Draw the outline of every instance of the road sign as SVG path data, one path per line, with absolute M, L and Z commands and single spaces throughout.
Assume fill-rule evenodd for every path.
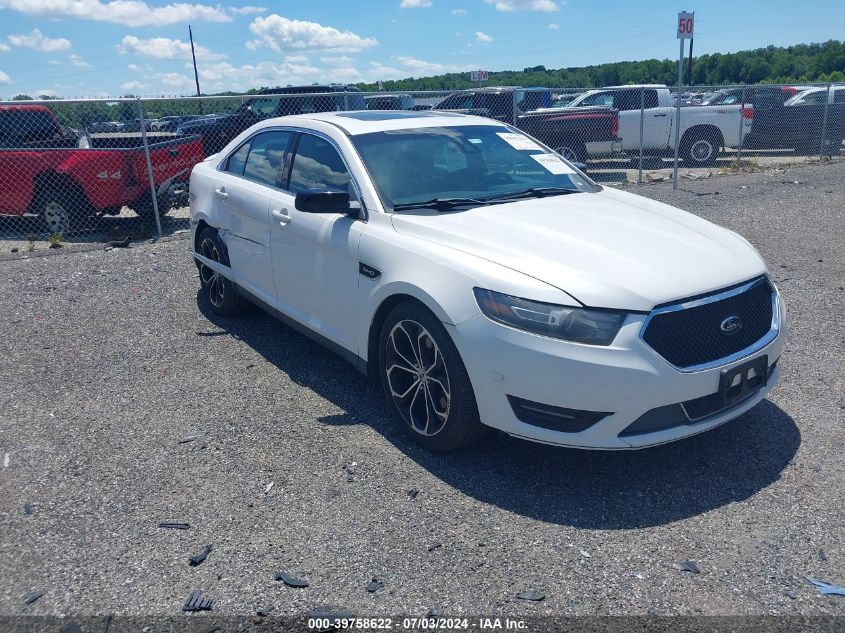
M 475 71 L 471 71 L 471 82 L 480 82 L 487 81 L 489 75 L 488 71 L 484 70 L 479 70 Z
M 471 81 L 475 82 L 479 81 L 479 71 L 471 71 Z
M 678 16 L 677 31 L 677 39 L 688 39 L 693 38 L 694 32 L 694 13 L 683 12 L 679 12 Z

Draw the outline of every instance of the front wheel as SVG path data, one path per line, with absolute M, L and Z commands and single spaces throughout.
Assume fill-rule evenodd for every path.
M 482 437 L 487 428 L 480 422 L 474 395 L 467 371 L 454 344 L 445 329 L 436 317 L 424 307 L 414 302 L 407 302 L 399 305 L 389 313 L 382 328 L 379 342 L 381 382 L 385 393 L 402 425 L 415 442 L 433 451 L 448 452 L 470 445 Z

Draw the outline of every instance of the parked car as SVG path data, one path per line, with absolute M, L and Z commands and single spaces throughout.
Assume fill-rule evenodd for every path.
M 451 451 L 476 441 L 489 425 L 519 438 L 565 446 L 598 449 L 630 449 L 660 444 L 709 430 L 748 411 L 765 397 L 779 379 L 778 361 L 784 344 L 784 306 L 757 250 L 735 233 L 665 204 L 596 184 L 560 157 L 509 125 L 487 118 L 429 111 L 324 113 L 269 119 L 248 128 L 212 159 L 198 164 L 190 177 L 192 244 L 206 306 L 222 315 L 234 314 L 250 300 L 344 356 L 362 371 L 379 380 L 400 424 L 418 442 L 434 451 Z
M 153 128 L 151 128 L 153 121 L 152 119 L 145 119 L 143 120 L 136 118 L 134 119 L 130 119 L 124 122 L 123 132 L 140 132 L 142 127 L 148 132 Z
M 365 96 L 364 99 L 367 110 L 413 110 L 415 106 L 414 98 L 407 94 L 380 94 Z
M 615 109 L 600 106 L 589 110 L 547 109 L 551 102 L 551 92 L 547 89 L 529 89 L 505 87 L 465 90 L 451 94 L 434 107 L 431 111 L 444 111 L 479 115 L 510 123 L 554 149 L 567 159 L 583 163 L 587 158 L 587 149 L 591 143 L 602 143 L 611 154 L 617 142 L 619 120 Z
M 778 95 L 763 93 L 756 96 L 754 102 L 754 125 L 742 145 L 754 149 L 793 149 L 799 154 L 817 154 L 821 152 L 832 155 L 840 153 L 845 135 L 845 86 L 834 86 L 828 92 L 827 87 L 817 87 L 800 91 L 785 101 Z
M 168 132 L 175 132 L 181 124 L 202 118 L 207 115 L 179 115 L 177 116 L 168 116 L 160 118 L 156 123 L 151 126 L 153 131 Z
M 753 103 L 755 99 L 767 93 L 772 100 L 781 97 L 782 103 L 799 92 L 799 88 L 794 86 L 778 86 L 760 85 L 758 86 L 748 86 L 731 88 L 717 91 L 709 94 L 706 98 L 702 100 L 701 105 L 707 105 L 711 106 L 722 105 L 730 105 L 746 103 Z
M 41 105 L 0 106 L 0 172 L 7 176 L 0 181 L 0 214 L 18 216 L 28 213 L 40 215 L 48 232 L 66 234 L 89 214 L 117 215 L 125 205 L 140 214 L 149 214 L 153 208 L 145 156 L 139 135 L 127 136 L 122 141 L 122 148 L 100 147 L 96 137 L 90 138 L 91 148 L 80 148 L 76 136 L 68 136 L 51 110 Z M 166 213 L 180 192 L 185 192 L 191 169 L 203 157 L 201 141 L 196 137 L 186 137 L 149 145 L 150 155 L 160 213 Z M 103 143 L 112 143 L 116 139 L 106 138 Z
M 91 133 L 114 133 L 123 131 L 125 127 L 123 123 L 115 121 L 106 121 L 102 122 L 96 122 L 87 126 L 87 131 Z
M 316 112 L 348 110 L 366 110 L 366 104 L 358 87 L 333 84 L 328 85 L 294 86 L 266 89 L 259 92 L 259 96 L 248 99 L 231 114 L 205 117 L 181 124 L 176 130 L 177 134 L 200 135 L 203 139 L 206 155 L 216 153 L 233 138 L 255 123 L 264 119 L 292 114 Z
M 643 108 L 643 150 L 651 155 L 668 153 L 674 149 L 674 133 L 676 106 L 673 106 L 669 88 L 663 85 L 622 86 L 588 91 L 570 103 L 571 108 L 603 106 L 616 108 L 619 112 L 619 134 L 623 151 L 633 153 L 639 151 L 641 108 Z M 714 164 L 722 147 L 738 145 L 751 128 L 754 111 L 750 106 L 744 109 L 739 104 L 714 107 L 687 107 L 681 109 L 680 126 L 680 156 L 688 166 L 706 166 Z M 588 154 L 606 154 L 610 149 L 606 141 L 600 142 L 587 142 Z

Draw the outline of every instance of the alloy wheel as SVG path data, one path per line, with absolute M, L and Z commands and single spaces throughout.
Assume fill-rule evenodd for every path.
M 418 322 L 406 319 L 396 323 L 387 337 L 384 369 L 390 393 L 398 410 L 405 421 L 416 432 L 425 436 L 433 436 L 442 431 L 449 417 L 451 398 L 449 377 L 444 358 L 435 340 L 429 331 Z
M 44 221 L 51 234 L 59 234 L 66 235 L 69 228 L 69 216 L 65 206 L 58 202 L 52 201 L 44 205 L 42 215 Z
M 711 158 L 715 150 L 711 142 L 706 139 L 700 139 L 691 145 L 690 150 L 690 154 L 696 162 L 706 162 Z
M 203 285 L 206 289 L 209 300 L 215 307 L 219 307 L 223 305 L 225 291 L 225 287 L 223 279 L 221 275 L 204 264 L 200 264 L 200 276 Z M 208 259 L 219 263 L 221 259 L 220 253 L 215 243 L 211 239 L 207 238 L 202 241 L 200 249 L 200 254 Z

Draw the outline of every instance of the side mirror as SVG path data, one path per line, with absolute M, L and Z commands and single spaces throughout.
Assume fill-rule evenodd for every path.
M 586 163 L 578 162 L 572 162 L 571 164 L 578 169 L 583 172 L 586 173 L 588 169 L 588 167 Z
M 311 213 L 349 213 L 350 209 L 349 193 L 337 190 L 324 189 L 308 189 L 298 192 L 295 198 L 295 208 L 300 211 Z

